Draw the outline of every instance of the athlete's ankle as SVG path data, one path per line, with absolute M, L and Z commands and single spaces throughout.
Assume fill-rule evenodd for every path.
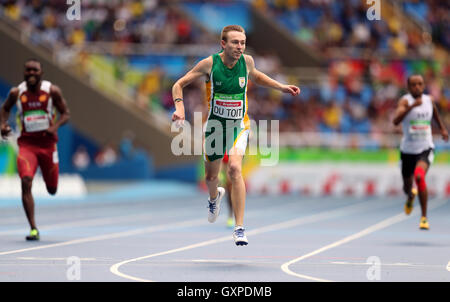
M 219 193 L 218 190 L 215 196 L 216 197 L 212 197 L 210 194 L 210 200 L 211 202 L 215 202 L 218 198 L 219 197 Z

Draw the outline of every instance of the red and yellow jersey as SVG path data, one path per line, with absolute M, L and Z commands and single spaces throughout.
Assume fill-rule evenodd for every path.
M 40 145 L 54 144 L 57 140 L 57 136 L 51 135 L 45 131 L 53 124 L 55 117 L 53 103 L 50 93 L 51 83 L 48 81 L 42 81 L 41 86 L 38 92 L 33 92 L 28 90 L 26 82 L 23 82 L 18 86 L 19 90 L 19 95 L 17 101 L 18 115 L 21 133 L 19 138 L 19 142 L 24 141 Z

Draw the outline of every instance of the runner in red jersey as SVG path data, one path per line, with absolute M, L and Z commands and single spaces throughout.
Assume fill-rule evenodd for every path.
M 17 87 L 13 87 L 1 108 L 0 114 L 1 136 L 6 139 L 12 128 L 7 124 L 11 108 L 16 104 L 20 121 L 21 133 L 18 139 L 19 152 L 17 159 L 18 172 L 21 179 L 22 195 L 22 200 L 26 215 L 31 228 L 30 234 L 25 238 L 29 240 L 39 240 L 39 233 L 35 222 L 34 207 L 34 199 L 31 192 L 32 182 L 38 166 L 40 167 L 48 192 L 53 196 L 57 190 L 59 169 L 57 147 L 57 129 L 69 120 L 70 114 L 66 102 L 63 97 L 60 88 L 47 81 L 41 79 L 43 73 L 41 63 L 33 58 L 25 62 L 24 81 Z M 55 107 L 60 115 L 56 121 Z

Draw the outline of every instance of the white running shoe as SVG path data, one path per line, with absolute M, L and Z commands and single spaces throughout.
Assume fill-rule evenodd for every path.
M 211 223 L 215 222 L 220 212 L 220 206 L 221 200 L 225 194 L 225 189 L 222 187 L 218 187 L 218 194 L 215 200 L 211 201 L 208 197 L 208 221 Z
M 237 226 L 234 231 L 233 234 L 233 238 L 237 246 L 243 246 L 248 244 L 248 241 L 246 236 L 245 235 L 245 229 L 242 227 L 241 226 Z

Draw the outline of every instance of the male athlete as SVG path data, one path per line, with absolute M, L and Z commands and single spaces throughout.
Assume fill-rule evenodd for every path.
M 403 189 L 407 197 L 404 209 L 407 216 L 411 213 L 415 197 L 418 193 L 421 206 L 422 216 L 420 221 L 419 228 L 425 230 L 429 230 L 429 224 L 427 218 L 427 201 L 428 197 L 425 176 L 428 169 L 433 161 L 434 156 L 433 152 L 434 146 L 432 134 L 431 124 L 433 117 L 438 125 L 443 139 L 448 142 L 448 133 L 440 117 L 436 106 L 431 96 L 423 93 L 425 88 L 423 79 L 421 75 L 411 75 L 407 81 L 407 85 L 409 93 L 403 96 L 399 101 L 393 122 L 395 126 L 402 123 L 403 138 L 400 145 L 403 183 Z M 417 190 L 412 186 L 414 181 L 416 182 Z
M 247 145 L 250 127 L 250 121 L 247 113 L 248 109 L 247 92 L 248 77 L 257 84 L 276 89 L 294 96 L 300 94 L 300 89 L 292 85 L 284 85 L 272 79 L 256 69 L 253 58 L 244 54 L 246 43 L 246 37 L 244 29 L 237 25 L 223 27 L 221 35 L 221 43 L 222 51 L 202 60 L 191 70 L 173 85 L 172 94 L 176 109 L 172 116 L 172 121 L 183 121 L 185 117 L 182 89 L 193 81 L 202 77 L 206 77 L 206 91 L 208 107 L 208 116 L 205 134 L 204 150 L 205 154 L 205 178 L 209 192 L 208 209 L 209 207 L 208 220 L 213 223 L 217 218 L 220 210 L 220 202 L 225 193 L 225 189 L 218 186 L 218 176 L 221 165 L 221 161 L 226 151 L 229 155 L 228 172 L 231 182 L 231 197 L 233 210 L 235 218 L 235 225 L 233 236 L 236 245 L 247 245 L 248 243 L 243 225 L 246 194 L 244 181 L 241 173 L 242 161 Z
M 228 164 L 229 158 L 228 154 L 225 153 L 225 154 L 222 160 L 222 169 L 224 177 L 223 178 L 225 183 L 225 187 L 226 191 L 231 192 L 232 184 L 229 176 L 228 169 Z M 234 226 L 233 214 L 233 210 L 231 198 L 230 194 L 227 194 L 228 215 L 228 217 L 226 223 L 227 228 L 233 228 Z
M 36 225 L 34 211 L 34 199 L 32 195 L 32 180 L 39 165 L 49 194 L 54 195 L 57 190 L 59 168 L 57 148 L 57 129 L 69 120 L 70 114 L 60 88 L 47 81 L 41 79 L 43 73 L 41 63 L 33 58 L 25 62 L 24 81 L 17 87 L 11 89 L 8 96 L 1 109 L 0 114 L 1 136 L 5 139 L 11 131 L 8 120 L 12 108 L 16 103 L 20 120 L 21 133 L 18 139 L 19 152 L 17 159 L 18 172 L 21 179 L 22 201 L 31 230 L 25 240 L 40 240 L 39 233 Z M 54 107 L 60 114 L 59 119 L 55 120 Z

